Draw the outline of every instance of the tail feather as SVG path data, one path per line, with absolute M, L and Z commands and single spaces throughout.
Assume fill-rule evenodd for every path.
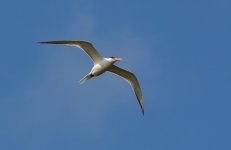
M 86 81 L 92 78 L 91 74 L 88 74 L 80 80 L 79 83 L 82 84 Z

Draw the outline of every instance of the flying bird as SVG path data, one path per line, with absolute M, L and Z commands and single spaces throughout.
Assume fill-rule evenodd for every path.
M 142 111 L 142 114 L 144 114 L 144 101 L 143 101 L 141 89 L 138 81 L 134 73 L 130 72 L 119 67 L 113 64 L 116 62 L 124 59 L 116 57 L 111 57 L 105 58 L 101 56 L 90 42 L 84 41 L 80 41 L 68 40 L 66 41 L 52 41 L 40 42 L 38 43 L 45 44 L 58 44 L 62 45 L 73 46 L 77 47 L 81 49 L 89 55 L 93 62 L 93 66 L 91 70 L 85 77 L 80 80 L 81 83 L 83 83 L 87 80 L 89 80 L 106 72 L 107 71 L 115 74 L 119 76 L 128 81 L 128 82 L 131 86 L 136 96 Z

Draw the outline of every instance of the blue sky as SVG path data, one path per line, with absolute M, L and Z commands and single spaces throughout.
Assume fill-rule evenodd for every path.
M 169 150 L 206 150 L 227 150 L 231 149 L 230 141 L 231 137 L 230 120 L 231 108 L 231 78 L 230 62 L 231 50 L 230 42 L 231 28 L 231 0 L 196 0 L 192 1 L 174 0 L 150 1 L 129 0 L 125 1 L 91 0 L 42 0 L 38 1 L 32 0 L 10 1 L 0 1 L 0 16 L 1 20 L 0 37 L 1 41 L 0 58 L 0 149 L 5 150 L 23 149 L 28 150 L 48 150 L 52 149 L 61 150 L 91 149 L 112 150 L 122 149 Z M 123 80 L 111 74 L 105 74 L 80 86 L 78 82 L 84 75 L 90 71 L 92 64 L 88 57 L 79 49 L 72 47 L 49 45 L 40 45 L 36 42 L 51 40 L 70 40 L 90 40 L 102 55 L 123 57 L 124 61 L 118 62 L 117 65 L 132 71 L 136 74 L 140 82 L 145 103 L 145 114 L 143 118 L 135 96 L 127 83 Z

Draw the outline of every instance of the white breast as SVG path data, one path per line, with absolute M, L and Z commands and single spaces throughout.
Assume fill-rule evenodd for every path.
M 106 59 L 104 59 L 99 62 L 95 64 L 94 65 L 91 71 L 91 73 L 95 75 L 96 76 L 97 76 L 105 72 L 107 68 L 111 66 L 111 64 L 112 66 L 114 62 L 110 61 Z

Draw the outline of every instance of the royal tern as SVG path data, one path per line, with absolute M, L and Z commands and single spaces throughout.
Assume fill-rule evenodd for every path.
M 107 71 L 111 72 L 117 75 L 118 75 L 127 81 L 131 86 L 136 96 L 141 108 L 143 115 L 144 113 L 144 101 L 143 101 L 141 89 L 138 81 L 136 77 L 133 73 L 123 69 L 113 64 L 118 61 L 123 60 L 122 58 L 114 57 L 105 58 L 100 55 L 91 43 L 84 41 L 77 41 L 69 40 L 67 41 L 52 41 L 40 42 L 38 43 L 45 44 L 57 44 L 70 46 L 74 46 L 78 47 L 87 53 L 92 60 L 93 62 L 93 66 L 90 72 L 84 78 L 80 80 L 81 83 L 92 78 L 100 75 Z

